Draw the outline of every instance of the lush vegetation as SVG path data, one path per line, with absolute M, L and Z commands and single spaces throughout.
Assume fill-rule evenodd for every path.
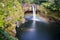
M 0 0 L 0 38 L 1 40 L 18 40 L 15 37 L 12 37 L 12 36 L 15 36 L 15 34 L 11 32 L 16 32 L 12 30 L 15 30 L 16 24 L 17 21 L 20 21 L 21 22 L 24 18 L 23 18 L 24 17 L 24 14 L 22 9 L 21 4 L 24 4 L 24 3 L 33 3 L 38 5 L 43 5 L 43 7 L 46 9 L 45 11 L 47 10 L 49 10 L 47 11 L 48 12 L 47 14 L 48 14 L 48 16 L 51 16 L 60 20 L 60 0 L 57 1 L 56 0 L 50 0 L 50 1 L 48 0 L 46 1 L 46 0 L 43 0 L 43 1 L 42 0 Z M 40 9 L 40 7 L 39 8 Z M 13 35 L 11 36 L 11 35 Z M 7 36 L 6 36 L 7 35 Z
M 10 38 L 6 40 L 15 40 L 14 38 L 13 39 L 10 39 L 11 38 L 11 36 L 8 36 L 8 35 L 13 35 L 12 32 L 15 29 L 16 26 L 16 23 L 17 21 L 21 21 L 23 19 L 24 14 L 23 14 L 21 6 L 18 0 L 0 0 L 0 27 L 1 29 L 0 29 L 0 34 L 1 36 L 0 37 L 1 40 L 5 40 L 6 38 L 5 37 L 7 35 L 8 36 Z M 6 30 L 4 31 L 4 30 Z M 7 31 L 5 32 L 5 31 Z M 7 33 L 6 33 L 7 32 Z M 9 33 L 9 34 L 8 34 Z
M 55 11 L 60 11 L 60 1 L 52 1 L 54 2 L 49 2 L 43 3 L 44 6 L 49 9 Z
M 31 3 L 40 4 L 44 2 L 47 2 L 49 0 L 19 0 L 20 3 Z
M 43 6 L 50 11 L 48 14 L 53 17 L 59 20 L 60 20 L 59 16 L 60 18 L 60 0 L 55 1 L 57 0 L 55 0 L 51 2 L 42 3 Z
M 11 36 L 5 31 L 0 28 L 0 40 L 18 40 L 18 39 Z
M 19 0 L 19 2 L 23 4 L 24 3 L 33 3 L 35 1 L 33 0 Z

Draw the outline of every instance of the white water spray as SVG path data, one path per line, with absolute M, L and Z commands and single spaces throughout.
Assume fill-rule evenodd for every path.
M 36 19 L 36 9 L 34 5 L 32 6 L 33 10 L 33 20 L 32 27 L 34 28 L 35 27 Z
M 33 16 L 32 21 L 33 19 L 32 28 L 28 29 L 28 31 L 34 32 L 35 31 L 36 19 L 36 10 L 34 5 L 32 6 L 33 12 Z
M 33 19 L 35 22 L 36 18 L 36 10 L 34 6 L 32 6 L 33 8 Z

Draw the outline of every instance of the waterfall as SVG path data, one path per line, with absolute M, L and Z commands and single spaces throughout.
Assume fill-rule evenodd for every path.
M 34 6 L 33 7 L 33 19 L 35 22 L 36 18 L 36 10 Z
M 33 20 L 32 27 L 35 27 L 36 19 L 36 9 L 34 5 L 32 6 L 33 10 Z

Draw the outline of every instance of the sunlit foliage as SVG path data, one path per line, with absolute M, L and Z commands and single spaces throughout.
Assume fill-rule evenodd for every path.
M 50 10 L 48 11 L 49 13 L 48 14 L 50 14 L 48 16 L 50 15 L 51 17 L 53 17 L 59 20 L 60 20 L 60 0 L 54 0 L 55 1 L 51 0 L 51 2 L 42 3 L 42 4 L 47 10 Z M 50 12 L 49 12 L 50 11 Z
M 14 30 L 15 30 L 17 20 L 18 21 L 22 21 L 24 14 L 23 14 L 21 5 L 18 0 L 0 0 L 0 28 L 1 28 L 5 30 L 10 34 L 13 35 L 12 32 Z M 12 38 L 11 40 L 13 40 Z
M 45 5 L 43 6 L 51 10 L 56 11 L 60 11 L 60 0 L 56 0 L 58 1 L 55 0 L 51 2 L 42 3 L 44 4 L 41 5 Z
M 5 25 L 9 25 L 12 26 L 12 24 L 13 24 L 17 21 L 22 20 L 23 16 L 22 8 L 21 7 L 20 3 L 16 0 L 2 0 L 2 2 L 0 2 L 0 26 L 2 27 L 3 26 L 4 28 L 4 22 L 5 24 Z

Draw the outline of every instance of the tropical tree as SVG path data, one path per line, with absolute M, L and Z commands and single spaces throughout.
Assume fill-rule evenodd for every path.
M 0 0 L 0 28 L 4 31 L 8 32 L 10 36 L 11 35 L 15 35 L 11 32 L 16 32 L 12 30 L 15 30 L 17 20 L 18 21 L 22 21 L 24 16 L 21 5 L 18 0 Z M 0 30 L 0 32 L 1 32 L 1 31 Z M 4 33 L 4 32 L 3 31 L 3 33 Z

